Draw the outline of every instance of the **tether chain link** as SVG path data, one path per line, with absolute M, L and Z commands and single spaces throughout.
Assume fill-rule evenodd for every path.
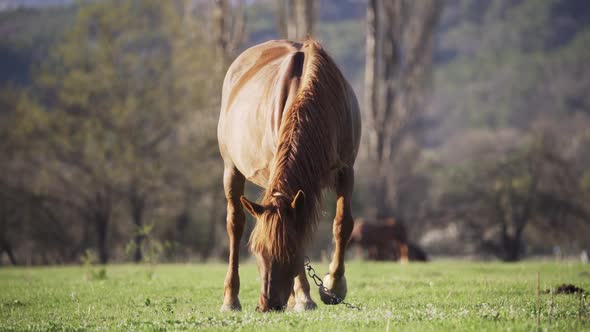
M 324 285 L 322 279 L 318 276 L 313 268 L 310 264 L 310 260 L 309 257 L 305 256 L 305 261 L 304 265 L 308 275 L 314 282 L 318 288 L 331 298 L 333 304 L 342 304 L 351 309 L 362 310 L 362 308 L 347 302 L 343 299 L 337 296 L 333 293 L 326 287 Z

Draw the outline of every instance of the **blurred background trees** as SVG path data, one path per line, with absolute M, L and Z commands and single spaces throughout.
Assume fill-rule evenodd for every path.
M 279 35 L 282 39 L 301 40 L 309 36 L 313 36 L 313 28 L 317 13 L 316 1 L 310 0 L 278 0 L 276 3 L 276 19 Z
M 20 149 L 30 152 L 22 162 L 32 167 L 39 175 L 37 185 L 25 183 L 26 191 L 33 191 L 55 216 L 65 209 L 72 211 L 73 242 L 67 245 L 75 258 L 89 248 L 96 248 L 101 262 L 105 262 L 129 240 L 133 239 L 136 250 L 132 257 L 139 262 L 142 258 L 141 245 L 145 223 L 153 224 L 155 219 L 172 218 L 181 213 L 183 196 L 199 187 L 210 188 L 221 173 L 214 170 L 199 174 L 211 159 L 217 158 L 214 135 L 216 122 L 217 90 L 221 83 L 222 68 L 216 68 L 215 52 L 202 44 L 211 43 L 182 16 L 195 14 L 183 12 L 182 2 L 131 1 L 102 1 L 80 6 L 73 25 L 51 49 L 43 63 L 35 71 L 30 96 L 35 108 L 21 110 L 33 119 L 22 119 L 24 126 L 33 126 Z M 17 107 L 18 99 L 8 102 L 6 108 Z M 24 134 L 14 127 L 15 135 Z M 201 158 L 207 162 L 195 163 Z M 7 147 L 15 148 L 14 142 Z
M 233 59 L 248 46 L 274 38 L 302 39 L 309 35 L 320 40 L 354 87 L 363 110 L 364 134 L 358 162 L 354 204 L 355 217 L 394 216 L 406 224 L 411 240 L 422 244 L 430 255 L 487 255 L 510 261 L 537 254 L 548 255 L 556 248 L 571 255 L 590 247 L 590 66 L 590 6 L 585 0 L 517 1 L 427 0 L 423 1 L 289 0 L 170 0 L 79 1 L 55 0 L 22 8 L 13 0 L 0 13 L 0 257 L 1 264 L 42 264 L 78 262 L 88 249 L 95 251 L 102 262 L 153 259 L 150 246 L 158 248 L 160 260 L 223 259 L 226 242 L 220 160 L 215 136 L 223 74 Z M 330 249 L 333 196 L 327 196 L 325 209 L 310 254 L 317 258 Z
M 550 243 L 554 242 L 561 236 L 574 240 L 581 240 L 575 233 L 579 230 L 583 233 L 590 216 L 586 210 L 584 196 L 578 183 L 581 174 L 571 167 L 574 163 L 568 155 L 559 150 L 560 139 L 547 132 L 536 131 L 517 146 L 511 147 L 510 151 L 499 154 L 490 153 L 480 154 L 474 159 L 467 161 L 470 165 L 454 169 L 448 178 L 455 184 L 449 191 L 445 192 L 443 200 L 448 212 L 454 214 L 454 218 L 463 220 L 465 230 L 471 237 L 464 240 L 475 244 L 480 251 L 489 253 L 506 261 L 517 261 L 526 253 L 525 238 L 525 230 L 549 235 L 540 238 Z
M 367 52 L 365 78 L 364 133 L 367 144 L 363 147 L 367 162 L 374 167 L 374 175 L 369 181 L 369 193 L 373 195 L 371 200 L 374 204 L 376 218 L 390 217 L 398 209 L 396 202 L 401 172 L 397 168 L 411 169 L 413 165 L 400 165 L 400 158 L 408 160 L 411 156 L 400 153 L 400 147 L 412 127 L 412 120 L 417 117 L 417 113 L 425 108 L 426 93 L 430 79 L 435 32 L 444 4 L 442 0 L 416 2 L 401 0 L 384 1 L 370 0 L 367 6 Z

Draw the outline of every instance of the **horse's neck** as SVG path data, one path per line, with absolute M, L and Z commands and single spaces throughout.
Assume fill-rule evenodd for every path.
M 291 204 L 299 190 L 303 191 L 305 199 L 305 205 L 304 214 L 305 224 L 313 224 L 317 216 L 317 209 L 321 195 L 320 176 L 316 175 L 312 175 L 306 176 L 304 175 L 298 178 L 313 179 L 309 182 L 299 182 L 293 177 L 284 177 L 274 183 L 266 189 L 262 204 L 278 206 L 284 204 Z M 303 232 L 307 232 L 307 226 L 302 225 L 304 229 Z M 306 183 L 317 183 L 317 185 L 311 186 Z
M 311 195 L 315 195 L 319 188 L 317 188 L 321 182 L 321 175 L 312 173 L 311 174 L 298 172 L 297 169 L 301 170 L 303 166 L 298 164 L 299 158 L 294 158 L 296 159 L 289 163 L 282 169 L 274 169 L 271 173 L 271 179 L 265 193 L 265 196 L 273 196 L 277 197 L 284 196 L 289 198 L 293 198 L 299 190 L 302 190 L 306 196 Z

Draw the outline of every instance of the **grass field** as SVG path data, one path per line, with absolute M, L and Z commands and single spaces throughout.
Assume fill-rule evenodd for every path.
M 312 295 L 320 307 L 316 311 L 304 313 L 289 312 L 261 314 L 254 311 L 259 289 L 255 264 L 244 264 L 241 268 L 241 300 L 244 310 L 237 313 L 221 313 L 222 287 L 226 266 L 221 264 L 160 265 L 152 269 L 148 266 L 116 265 L 106 267 L 106 278 L 87 279 L 88 267 L 0 268 L 0 330 L 198 330 L 293 331 L 384 330 L 534 330 L 537 326 L 537 309 L 540 309 L 540 327 L 544 329 L 569 331 L 590 329 L 590 299 L 583 300 L 577 295 L 537 295 L 537 275 L 539 271 L 541 290 L 564 283 L 571 283 L 590 291 L 590 266 L 573 263 L 547 263 L 531 262 L 512 264 L 441 261 L 425 264 L 400 265 L 389 263 L 352 262 L 347 265 L 349 292 L 347 300 L 365 307 L 359 312 L 340 306 L 321 305 L 315 287 Z M 313 263 L 318 272 L 327 270 L 327 264 Z

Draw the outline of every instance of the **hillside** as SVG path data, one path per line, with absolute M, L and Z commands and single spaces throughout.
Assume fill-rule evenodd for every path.
M 63 6 L 72 4 L 74 2 L 71 0 L 0 0 L 0 11 L 7 10 L 13 10 L 18 8 L 29 7 L 40 7 L 59 6 Z

